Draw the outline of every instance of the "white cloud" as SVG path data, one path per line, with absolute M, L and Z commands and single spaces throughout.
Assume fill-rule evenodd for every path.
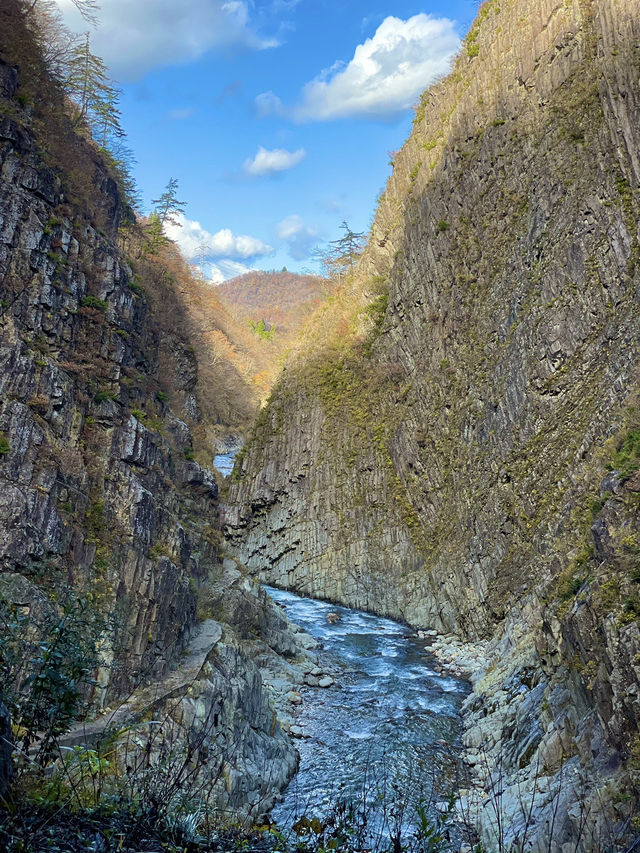
M 421 13 L 405 20 L 390 16 L 382 22 L 374 35 L 356 48 L 354 55 L 349 63 L 337 62 L 303 87 L 301 102 L 288 112 L 295 121 L 328 120 L 347 117 L 388 118 L 411 107 L 420 93 L 438 77 L 448 71 L 452 59 L 459 48 L 460 40 L 453 21 Z M 275 95 L 270 92 L 257 96 L 256 105 L 259 112 L 276 112 L 283 107 Z
M 319 241 L 319 233 L 317 229 L 306 225 L 300 216 L 294 214 L 279 222 L 277 226 L 277 237 L 287 243 L 290 256 L 295 260 L 299 261 L 308 259 Z
M 211 272 L 210 279 L 212 283 L 218 285 L 227 280 L 244 274 L 252 271 L 253 268 L 235 261 L 227 260 L 222 260 L 211 264 Z
M 246 235 L 236 235 L 229 229 L 223 229 L 213 234 L 204 229 L 199 222 L 187 219 L 182 214 L 175 218 L 180 224 L 165 224 L 165 231 L 168 237 L 176 242 L 184 256 L 190 260 L 200 256 L 200 247 L 204 244 L 206 248 L 204 253 L 206 258 L 245 259 L 272 254 L 273 248 L 257 238 Z
M 300 163 L 306 155 L 306 151 L 302 148 L 292 153 L 285 149 L 278 149 L 268 150 L 259 145 L 258 151 L 254 158 L 246 160 L 244 164 L 244 168 L 247 173 L 254 176 L 260 176 L 271 175 L 291 169 Z
M 92 37 L 92 49 L 105 60 L 116 79 L 125 80 L 136 79 L 152 68 L 196 59 L 210 50 L 226 50 L 235 48 L 262 49 L 277 46 L 277 40 L 263 38 L 255 31 L 250 20 L 249 10 L 251 6 L 249 0 L 151 0 L 101 0 L 98 26 Z M 71 0 L 55 0 L 62 12 L 67 25 L 79 32 L 86 31 L 86 24 L 74 8 Z
M 263 117 L 269 115 L 282 115 L 286 114 L 286 110 L 280 98 L 271 91 L 259 94 L 255 99 L 255 106 L 258 116 Z

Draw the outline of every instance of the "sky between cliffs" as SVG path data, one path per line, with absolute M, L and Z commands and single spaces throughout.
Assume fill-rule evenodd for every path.
M 181 228 L 170 229 L 188 259 L 197 257 L 199 244 L 208 244 L 205 274 L 217 282 L 252 268 L 313 270 L 312 249 L 340 235 L 340 224 L 345 218 L 354 230 L 368 231 L 377 196 L 390 173 L 389 152 L 400 147 L 410 131 L 413 106 L 424 88 L 449 69 L 450 63 L 477 10 L 478 0 L 101 0 L 100 24 L 92 34 L 92 49 L 107 61 L 112 75 L 122 89 L 123 123 L 138 161 L 135 172 L 148 211 L 171 176 L 177 178 L 187 206 Z M 81 32 L 87 29 L 68 0 L 56 0 L 69 26 Z

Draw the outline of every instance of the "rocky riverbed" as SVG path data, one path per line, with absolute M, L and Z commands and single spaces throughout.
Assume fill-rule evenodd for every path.
M 271 681 L 275 693 L 290 704 L 283 711 L 291 716 L 290 731 L 297 739 L 301 767 L 271 815 L 285 828 L 301 816 L 327 818 L 341 802 L 355 802 L 361 809 L 368 802 L 372 830 L 383 833 L 388 826 L 391 809 L 404 809 L 406 826 L 410 825 L 414 806 L 422 800 L 433 810 L 447 798 L 455 786 L 456 757 L 461 747 L 459 709 L 469 689 L 467 681 L 446 671 L 429 651 L 429 640 L 417 636 L 410 628 L 388 619 L 269 588 L 269 592 L 284 608 L 287 616 L 314 637 L 320 644 L 309 652 L 309 660 L 297 664 L 299 688 L 283 696 L 277 677 Z

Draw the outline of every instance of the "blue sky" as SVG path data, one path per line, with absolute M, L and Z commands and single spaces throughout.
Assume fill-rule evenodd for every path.
M 194 257 L 197 244 L 208 244 L 206 276 L 218 281 L 249 268 L 313 270 L 312 248 L 340 236 L 340 223 L 345 219 L 354 231 L 368 231 L 377 197 L 390 173 L 388 152 L 400 147 L 411 129 L 412 105 L 432 79 L 447 71 L 450 59 L 477 12 L 478 0 L 254 0 L 101 0 L 100 24 L 92 36 L 93 50 L 104 58 L 122 91 L 122 120 L 137 161 L 135 173 L 147 210 L 172 176 L 179 180 L 180 198 L 187 202 L 183 227 L 170 232 L 187 257 Z M 80 31 L 87 29 L 68 0 L 56 0 L 69 26 Z

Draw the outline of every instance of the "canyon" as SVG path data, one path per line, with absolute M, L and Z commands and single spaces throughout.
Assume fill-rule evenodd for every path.
M 468 641 L 490 641 L 472 674 L 475 689 L 466 709 L 466 743 L 472 776 L 467 803 L 500 789 L 499 819 L 480 807 L 483 840 L 489 849 L 527 838 L 533 849 L 566 849 L 589 829 L 591 848 L 630 828 L 637 813 L 638 631 L 636 474 L 628 460 L 637 434 L 639 102 L 638 13 L 633 2 L 484 2 L 450 76 L 423 94 L 409 140 L 395 157 L 393 174 L 381 198 L 367 246 L 344 305 L 322 321 L 343 320 L 350 333 L 309 344 L 309 355 L 290 359 L 235 468 L 226 511 L 227 532 L 236 556 L 260 581 L 400 619 Z
M 315 643 L 266 596 L 261 583 L 392 618 L 431 638 L 437 658 L 469 676 L 473 689 L 463 704 L 458 818 L 474 827 L 486 850 L 589 851 L 632 849 L 640 834 L 640 630 L 640 384 L 640 12 L 633 0 L 486 0 L 449 75 L 421 96 L 410 137 L 397 154 L 360 262 L 325 302 L 305 308 L 306 330 L 292 348 L 225 481 L 210 467 L 215 451 L 246 431 L 266 382 L 253 389 L 230 342 L 232 324 L 168 246 L 154 252 L 105 155 L 64 118 L 64 98 L 44 69 L 17 0 L 10 0 L 0 12 L 0 480 L 0 591 L 3 625 L 4 682 L 0 707 L 0 794 L 11 784 L 13 740 L 8 711 L 24 712 L 24 675 L 14 661 L 18 648 L 50 643 L 51 626 L 71 627 L 96 671 L 74 695 L 86 715 L 60 735 L 68 749 L 115 738 L 117 759 L 159 779 L 168 750 L 183 756 L 189 779 L 216 806 L 253 821 L 267 813 L 298 767 L 286 694 L 293 694 L 317 664 Z

